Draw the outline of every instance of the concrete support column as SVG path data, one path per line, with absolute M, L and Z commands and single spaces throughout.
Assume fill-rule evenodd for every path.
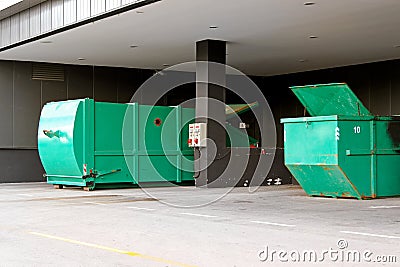
M 225 122 L 226 118 L 225 111 L 225 99 L 226 91 L 224 87 L 226 83 L 226 71 L 225 67 L 226 59 L 226 42 L 218 40 L 204 40 L 196 43 L 196 60 L 198 60 L 196 74 L 196 122 L 207 123 L 207 137 L 209 140 L 207 147 L 201 148 L 195 153 L 195 157 L 200 158 L 200 162 L 197 167 L 198 174 L 196 180 L 196 186 L 207 186 L 216 180 L 224 170 L 226 166 L 226 161 L 222 159 L 229 152 L 226 146 L 226 139 Z M 204 169 L 200 172 L 199 169 Z

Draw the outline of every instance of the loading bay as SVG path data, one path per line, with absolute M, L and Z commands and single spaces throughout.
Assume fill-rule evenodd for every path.
M 190 203 L 222 194 L 226 189 L 201 189 L 193 187 L 152 188 L 155 198 L 139 188 L 104 190 L 89 192 L 70 188 L 56 190 L 44 183 L 0 184 L 0 266 L 194 266 L 287 266 L 292 263 L 302 266 L 318 263 L 324 266 L 336 265 L 351 266 L 375 266 L 379 264 L 394 266 L 400 261 L 400 204 L 397 198 L 358 201 L 351 199 L 308 197 L 300 187 L 291 185 L 262 187 L 250 194 L 247 188 L 235 188 L 222 198 L 207 205 L 189 208 L 176 207 L 164 203 Z

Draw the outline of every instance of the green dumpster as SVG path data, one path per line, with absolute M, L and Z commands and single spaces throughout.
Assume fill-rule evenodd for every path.
M 96 102 L 90 99 L 80 99 L 48 103 L 43 108 L 40 119 L 38 131 L 38 151 L 49 183 L 59 187 L 66 185 L 83 187 L 88 190 L 100 187 L 120 187 L 124 185 L 135 185 L 144 183 L 171 182 L 179 183 L 193 180 L 193 150 L 187 146 L 188 130 L 188 124 L 194 117 L 194 110 L 180 107 L 147 106 L 134 103 L 128 104 L 123 104 Z
M 38 133 L 38 151 L 43 166 L 46 172 L 47 182 L 58 188 L 65 186 L 78 186 L 90 190 L 97 188 L 107 188 L 168 182 L 179 183 L 192 182 L 194 169 L 193 163 L 194 153 L 187 143 L 189 133 L 188 128 L 190 123 L 194 121 L 195 110 L 190 108 L 140 105 L 136 103 L 123 104 L 99 102 L 89 99 L 72 100 L 47 103 L 42 110 L 39 122 Z M 234 145 L 240 147 L 256 146 L 258 141 L 235 127 L 227 125 L 227 131 L 230 137 L 227 141 L 227 146 Z M 226 108 L 228 117 L 237 112 L 243 112 L 256 105 L 233 105 Z
M 285 164 L 308 195 L 315 196 L 346 197 L 361 199 L 366 199 L 400 195 L 400 117 L 394 116 L 373 116 L 346 84 L 342 83 L 331 84 L 293 87 L 291 89 L 307 110 L 312 117 L 288 118 L 280 120 L 284 125 Z

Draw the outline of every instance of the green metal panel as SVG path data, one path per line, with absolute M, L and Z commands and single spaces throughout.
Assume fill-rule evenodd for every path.
M 285 124 L 284 133 L 285 148 L 298 148 L 296 149 L 285 149 L 286 160 L 286 164 L 294 164 L 292 165 L 307 164 L 313 165 L 320 164 L 331 165 L 338 164 L 337 149 L 338 144 L 335 140 L 335 130 L 337 127 L 337 121 L 329 121 L 324 123 L 316 122 L 307 122 Z
M 361 120 L 360 121 L 354 120 L 338 120 L 338 126 L 340 130 L 340 139 L 338 142 L 338 153 L 339 165 L 348 179 L 348 183 L 352 184 L 357 190 L 356 198 L 374 198 L 374 192 L 371 186 L 371 178 L 372 180 L 371 172 L 375 166 L 375 164 L 371 164 L 371 142 L 374 131 L 373 122 L 374 124 L 373 118 L 369 121 Z
M 43 107 L 42 113 L 39 125 L 38 138 L 38 151 L 44 167 L 49 177 L 63 175 L 67 173 L 70 178 L 83 176 L 83 161 L 87 156 L 82 149 L 84 135 L 82 125 L 84 124 L 83 111 L 85 103 L 83 100 L 74 100 L 76 101 L 57 102 L 49 103 Z
M 246 112 L 258 106 L 258 102 L 252 102 L 254 103 L 246 104 L 234 104 L 226 105 L 225 111 L 226 113 L 226 119 L 228 119 L 232 117 L 236 117 L 238 115 Z
M 351 197 L 361 199 L 400 195 L 400 117 L 376 117 L 371 115 L 358 105 L 355 97 L 348 93 L 339 95 L 350 95 L 347 99 L 352 99 L 349 114 L 345 114 L 344 105 L 340 104 L 336 107 L 340 98 L 335 96 L 332 92 L 338 86 L 347 91 L 351 90 L 346 86 L 342 88 L 343 84 L 317 85 L 318 90 L 312 91 L 313 86 L 295 88 L 305 88 L 305 91 L 297 91 L 297 95 L 305 105 L 311 104 L 310 113 L 327 115 L 337 109 L 337 113 L 330 116 L 321 116 L 306 118 L 281 119 L 284 127 L 285 164 L 303 188 L 308 195 L 339 197 Z M 325 108 L 318 104 L 318 99 L 324 95 L 324 88 L 328 97 L 323 103 L 328 107 Z M 349 116 L 359 112 L 362 116 Z M 327 103 L 328 99 L 332 99 L 332 103 Z
M 281 119 L 282 124 L 283 123 L 287 123 L 298 122 L 300 123 L 305 122 L 310 122 L 329 121 L 335 121 L 339 120 L 346 121 L 355 121 L 353 120 L 362 121 L 367 121 L 373 119 L 377 117 L 371 116 L 364 116 L 360 117 L 356 116 L 344 116 L 332 115 L 330 116 L 323 116 L 309 117 L 289 118 L 285 118 Z
M 341 115 L 358 116 L 367 116 L 372 114 L 368 110 L 345 83 L 335 83 L 331 84 L 313 85 L 291 87 L 291 89 L 306 109 L 311 116 Z
M 168 157 L 161 155 L 143 155 L 139 157 L 139 172 L 140 174 L 139 179 L 139 183 L 152 182 L 163 182 L 167 181 L 174 182 L 177 180 L 176 175 L 177 157 Z
M 296 165 L 288 164 L 287 166 L 291 173 L 298 179 L 299 183 L 308 195 L 317 196 L 344 197 L 352 197 L 356 198 L 361 199 L 361 196 L 357 190 L 352 184 L 341 168 L 337 165 Z
M 164 150 L 173 150 L 177 148 L 177 144 L 178 140 L 177 135 L 177 129 L 175 129 L 176 123 L 176 115 L 175 108 L 171 107 L 158 106 L 140 106 L 139 116 L 139 150 L 148 152 L 159 151 L 164 147 Z M 162 140 L 162 135 L 168 137 L 165 143 Z M 169 123 L 164 123 L 168 117 Z M 158 120 L 159 124 L 156 124 Z
M 95 109 L 94 125 L 95 139 L 94 147 L 95 155 L 95 166 L 94 171 L 97 176 L 95 182 L 96 184 L 129 183 L 135 184 L 135 181 L 130 173 L 128 166 L 125 160 L 124 153 L 122 135 L 122 131 L 125 119 L 125 115 L 129 106 L 125 104 L 106 103 L 102 102 L 95 102 Z M 132 126 L 127 124 L 126 126 L 130 132 L 129 135 L 131 135 L 133 140 Z
M 250 136 L 246 133 L 245 129 L 239 129 L 227 124 L 226 127 L 227 135 L 226 142 L 226 146 L 229 147 L 243 147 L 256 146 L 258 142 L 258 140 Z
M 84 99 L 49 103 L 44 106 L 38 128 L 38 145 L 39 155 L 43 165 L 47 173 L 47 179 L 49 183 L 56 184 L 67 184 L 79 186 L 85 186 L 89 183 L 94 182 L 92 178 L 83 179 L 84 173 L 84 164 L 88 170 L 94 167 L 93 145 L 94 133 L 93 125 L 94 105 L 94 100 Z
M 189 135 L 189 124 L 194 123 L 195 113 L 195 109 L 185 108 L 181 108 L 177 110 L 179 110 L 181 115 L 179 116 L 178 124 L 183 126 L 179 135 L 180 137 L 180 151 L 182 151 L 182 157 L 179 158 L 179 165 L 182 169 L 181 176 L 181 182 L 193 180 L 193 174 L 190 170 L 194 170 L 194 155 L 192 152 L 193 149 L 189 147 L 188 143 Z
M 400 128 L 400 124 L 399 117 L 390 117 L 392 119 L 387 121 L 388 117 L 381 117 L 376 121 L 376 145 L 377 149 L 376 154 L 376 188 L 376 194 L 379 196 L 392 196 L 400 194 Z
M 139 169 L 139 183 L 164 181 L 179 182 L 186 180 L 193 180 L 193 164 L 185 159 L 193 157 L 193 150 L 189 148 L 187 144 L 188 132 L 188 124 L 192 122 L 194 118 L 194 110 L 180 107 L 148 106 L 140 106 L 139 109 L 139 155 L 138 163 Z M 183 160 L 187 167 L 182 171 Z M 184 171 L 189 169 L 191 171 Z

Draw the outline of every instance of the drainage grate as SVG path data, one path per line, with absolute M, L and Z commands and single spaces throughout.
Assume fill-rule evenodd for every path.
M 65 79 L 65 73 L 64 66 L 60 64 L 42 63 L 33 63 L 32 66 L 32 80 L 37 80 L 58 81 L 64 81 Z

